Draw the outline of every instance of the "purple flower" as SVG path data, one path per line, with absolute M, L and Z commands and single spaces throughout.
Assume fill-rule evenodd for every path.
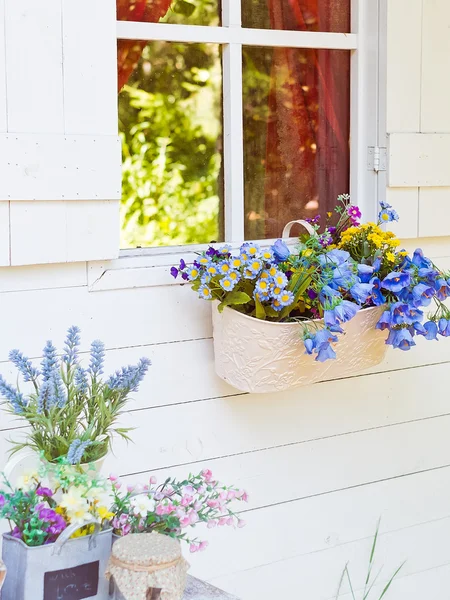
M 170 270 L 170 274 L 176 279 L 178 277 L 179 271 L 176 267 L 172 266 Z
M 10 535 L 13 537 L 17 539 L 22 539 L 22 533 L 18 527 L 17 526 L 11 531 Z
M 3 508 L 5 505 L 6 500 L 5 499 L 4 495 L 0 494 L 0 508 Z
M 211 246 L 210 246 L 206 252 L 206 256 L 213 257 L 221 255 L 219 254 L 221 253 Z
M 347 214 L 352 218 L 355 220 L 360 219 L 362 215 L 360 210 L 358 206 L 353 205 L 349 205 L 347 208 Z
M 186 264 L 184 260 L 185 259 L 180 259 L 179 270 L 184 270 L 186 268 Z
M 51 489 L 44 487 L 40 487 L 36 490 L 36 494 L 39 496 L 48 497 L 52 497 L 53 495 L 53 493 Z
M 318 295 L 316 291 L 311 288 L 309 288 L 307 289 L 307 293 L 308 297 L 312 300 L 314 300 L 316 299 Z
M 336 233 L 336 227 L 332 226 L 328 228 L 328 232 L 332 235 Z
M 181 274 L 183 280 L 187 281 L 189 280 L 189 276 L 188 274 L 183 272 L 182 275 Z

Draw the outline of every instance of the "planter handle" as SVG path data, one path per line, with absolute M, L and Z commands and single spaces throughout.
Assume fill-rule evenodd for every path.
M 296 220 L 289 222 L 284 228 L 282 234 L 282 238 L 286 238 L 290 237 L 291 228 L 296 224 L 299 224 L 303 226 L 311 236 L 316 236 L 316 232 L 315 230 L 311 225 L 311 224 L 304 220 Z
M 65 544 L 71 537 L 75 533 L 80 529 L 86 525 L 94 524 L 94 532 L 89 535 L 89 551 L 96 547 L 96 542 L 95 537 L 100 531 L 100 524 L 93 519 L 90 520 L 81 525 L 73 524 L 66 528 L 53 544 L 52 555 L 60 555 L 62 549 Z

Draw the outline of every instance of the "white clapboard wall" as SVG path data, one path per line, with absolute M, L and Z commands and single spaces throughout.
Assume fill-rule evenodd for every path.
M 117 258 L 117 222 L 118 160 L 114 47 L 114 0 L 0 0 L 0 50 L 0 373 L 14 382 L 15 374 L 7 360 L 9 349 L 17 347 L 37 359 L 47 338 L 61 346 L 66 328 L 75 323 L 82 328 L 84 358 L 93 339 L 101 338 L 107 346 L 107 372 L 148 355 L 154 364 L 122 423 L 135 428 L 133 445 L 118 442 L 105 467 L 133 481 L 145 481 L 150 475 L 179 477 L 209 467 L 223 481 L 245 487 L 251 496 L 243 515 L 247 528 L 197 531 L 211 542 L 207 552 L 189 557 L 193 573 L 247 600 L 332 600 L 344 565 L 349 561 L 356 588 L 361 588 L 376 523 L 381 516 L 378 563 L 387 577 L 406 559 L 390 597 L 394 600 L 445 600 L 450 580 L 450 397 L 448 393 L 450 341 L 428 342 L 421 338 L 412 352 L 389 351 L 383 364 L 360 375 L 276 394 L 242 395 L 214 375 L 210 304 L 200 302 L 188 288 L 173 282 L 167 272 L 172 259 L 162 255 L 149 266 L 146 256 Z M 409 251 L 419 246 L 443 268 L 450 268 L 448 153 L 450 84 L 447 59 L 450 43 L 450 4 L 445 0 L 387 0 L 387 67 L 388 196 L 402 217 L 398 230 Z M 21 439 L 24 424 L 3 412 L 0 417 L 0 453 L 4 464 L 11 439 Z M 98 63 L 111 70 L 107 81 L 98 78 Z M 350 600 L 348 585 L 343 587 L 343 598 Z

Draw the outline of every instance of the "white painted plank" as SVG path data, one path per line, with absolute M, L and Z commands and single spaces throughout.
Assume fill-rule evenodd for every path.
M 433 186 L 437 187 L 450 185 L 450 134 L 424 134 L 398 133 L 389 135 L 389 162 L 388 185 L 392 187 L 402 187 Z
M 429 188 L 421 188 L 420 192 L 419 207 L 419 236 L 448 236 L 450 233 L 450 187 L 431 187 Z
M 321 552 L 314 553 L 283 560 L 283 545 L 278 543 L 279 556 L 278 560 L 250 570 L 236 572 L 228 576 L 212 579 L 214 584 L 247 600 L 269 600 L 273 598 L 291 598 L 304 597 L 310 600 L 329 600 L 335 597 L 341 574 L 347 562 L 350 562 L 355 589 L 364 588 L 364 577 L 366 576 L 372 539 L 366 538 Z M 388 579 L 406 559 L 399 578 L 438 567 L 446 560 L 447 537 L 450 532 L 450 519 L 428 523 L 389 533 L 380 537 L 378 543 L 379 552 L 374 574 L 384 565 L 383 572 Z M 349 591 L 348 585 L 343 587 L 343 591 Z M 301 590 L 302 596 L 293 595 Z M 235 547 L 239 548 L 240 542 L 236 541 Z M 392 599 L 397 597 L 391 592 Z M 419 596 L 412 596 L 418 600 Z
M 17 292 L 31 290 L 65 288 L 87 286 L 87 273 L 86 264 L 80 263 L 70 263 L 68 264 L 46 265 L 35 266 L 15 267 L 4 268 L 0 270 L 0 293 L 11 292 Z
M 101 260 L 117 257 L 119 252 L 120 226 L 120 212 L 119 201 L 101 201 L 66 202 L 67 232 L 67 261 Z
M 0 202 L 0 266 L 8 266 L 10 263 L 10 206 L 9 202 Z
M 18 134 L 16 135 L 0 135 L 0 168 L 2 175 L 0 182 L 0 198 L 20 201 L 35 200 L 59 200 L 63 199 L 76 200 L 106 200 L 121 199 L 121 175 L 118 167 L 121 163 L 121 149 L 120 140 L 115 136 L 77 136 Z
M 388 2 L 387 41 L 387 132 L 420 132 L 421 70 L 422 14 L 422 0 L 394 0 Z
M 64 108 L 65 130 L 66 134 L 109 135 L 117 135 L 117 93 L 116 0 L 62 0 L 64 64 Z M 118 170 L 120 165 L 114 165 Z
M 400 217 L 398 222 L 389 223 L 389 230 L 395 233 L 398 237 L 403 239 L 408 238 L 418 238 L 419 206 L 419 189 L 413 187 L 409 188 L 386 188 L 386 199 L 395 209 L 398 213 Z
M 66 204 L 63 200 L 59 202 L 10 202 L 11 241 L 11 266 L 31 264 L 40 264 L 66 261 Z
M 47 0 L 41 3 L 34 0 L 5 0 L 6 14 L 6 44 L 8 123 L 8 132 L 64 133 L 63 101 L 62 30 L 61 0 Z
M 423 32 L 421 73 L 422 77 L 421 98 L 421 132 L 450 132 L 450 114 L 448 108 L 450 101 L 450 73 L 448 67 L 448 57 L 450 53 L 450 3 L 446 0 L 423 0 Z M 404 109 L 408 106 L 407 102 L 402 104 Z
M 5 30 L 5 0 L 0 0 L 0 132 L 7 132 L 7 100 L 6 77 L 6 56 L 5 49 L 6 51 Z

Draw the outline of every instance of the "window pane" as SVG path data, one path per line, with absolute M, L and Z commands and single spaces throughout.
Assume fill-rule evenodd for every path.
M 246 239 L 279 237 L 286 222 L 326 213 L 334 208 L 337 195 L 349 192 L 350 57 L 347 51 L 274 48 L 244 47 L 244 138 Z
M 122 248 L 209 242 L 213 240 L 222 240 L 222 132 L 222 79 L 220 46 L 212 44 L 184 44 L 161 42 L 151 42 L 146 45 L 138 66 L 119 95 L 119 120 L 123 149 Z
M 351 0 L 242 0 L 242 12 L 243 26 L 253 28 L 310 31 L 335 32 L 350 33 L 350 8 Z
M 120 20 L 153 22 L 151 23 L 162 22 L 196 25 L 205 25 L 216 26 L 220 24 L 220 0 L 117 0 L 117 19 Z

